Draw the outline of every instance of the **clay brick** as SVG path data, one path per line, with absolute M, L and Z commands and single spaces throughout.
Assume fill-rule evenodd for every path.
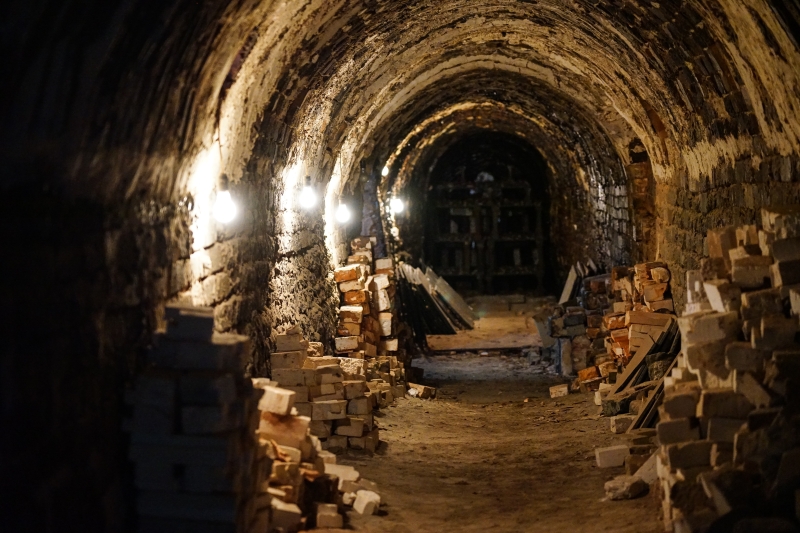
M 353 509 L 361 515 L 371 515 L 377 512 L 381 501 L 380 497 L 376 492 L 365 490 L 358 491 L 356 499 L 353 505 Z
M 628 415 L 622 414 L 624 415 L 617 415 L 610 418 L 610 428 L 612 433 L 617 434 L 622 434 L 626 432 L 630 427 L 633 423 L 636 417 L 633 415 L 628 414 Z
M 736 234 L 734 226 L 728 226 L 720 228 L 708 230 L 706 242 L 707 242 L 708 255 L 711 257 L 720 257 L 727 261 L 729 256 L 728 251 L 732 248 L 736 246 Z
M 366 278 L 361 278 L 352 280 L 339 283 L 339 291 L 343 293 L 364 290 L 366 287 Z
M 714 442 L 722 442 L 733 443 L 735 435 L 746 421 L 741 419 L 719 418 L 710 418 L 707 422 L 707 440 Z
M 343 400 L 330 400 L 326 401 L 314 401 L 311 403 L 312 407 L 312 420 L 334 420 L 346 418 L 347 412 L 346 414 L 347 401 Z
M 760 330 L 756 335 L 751 335 L 751 344 L 753 348 L 770 351 L 781 348 L 788 348 L 795 344 L 795 337 L 799 326 L 797 317 L 785 318 L 776 314 L 775 316 L 767 316 L 762 318 Z
M 704 289 L 709 302 L 714 311 L 722 313 L 733 311 L 738 311 L 741 306 L 741 289 L 727 280 L 712 280 L 704 282 Z
M 298 334 L 278 334 L 276 337 L 276 352 L 293 352 L 306 350 L 307 344 L 303 339 L 301 334 L 297 333 Z
M 749 372 L 742 372 L 736 371 L 736 376 L 734 388 L 735 392 L 744 396 L 751 404 L 757 408 L 769 407 L 772 403 L 772 397 L 766 388 Z
M 773 257 L 777 262 L 790 261 L 794 261 L 800 259 L 800 237 L 793 238 L 776 240 L 772 242 L 770 250 Z
M 660 283 L 653 281 L 643 283 L 642 287 L 643 289 L 643 296 L 646 303 L 654 302 L 663 300 L 669 287 L 667 283 Z
M 690 418 L 678 418 L 659 422 L 656 427 L 659 444 L 664 445 L 697 440 L 700 440 L 700 429 L 696 422 Z
M 347 337 L 338 337 L 334 339 L 335 345 L 335 349 L 337 353 L 350 352 L 358 349 L 359 342 L 359 338 L 356 336 L 349 336 Z
M 353 416 L 348 416 L 346 419 L 338 420 L 335 424 L 335 434 L 351 437 L 361 437 L 365 430 L 364 420 L 361 418 Z
M 309 387 L 309 396 L 313 401 L 340 400 L 345 399 L 344 387 L 343 387 L 342 383 L 335 383 L 318 384 L 318 385 Z
M 275 440 L 279 445 L 299 448 L 306 437 L 311 420 L 307 417 L 301 416 L 280 416 L 267 412 L 262 412 L 260 416 L 260 421 L 258 429 L 259 436 L 266 439 Z
M 336 283 L 340 283 L 348 281 L 357 280 L 365 274 L 363 264 L 355 263 L 334 269 L 334 280 Z
M 359 324 L 362 322 L 363 314 L 363 310 L 361 306 L 350 305 L 348 306 L 342 306 L 339 310 L 339 319 L 340 323 L 348 323 Z
M 763 369 L 765 361 L 769 355 L 768 351 L 754 349 L 749 342 L 731 342 L 726 345 L 725 350 L 725 366 L 731 370 L 759 372 Z
M 270 364 L 272 369 L 285 368 L 302 368 L 307 357 L 306 350 L 301 351 L 285 352 L 275 352 L 270 354 Z
M 700 396 L 700 389 L 692 389 L 690 390 L 671 392 L 666 393 L 662 405 L 664 411 L 671 418 L 677 418 L 692 417 L 696 414 Z
M 290 414 L 295 402 L 295 393 L 288 390 L 270 386 L 262 388 L 264 392 L 258 403 L 258 409 L 262 411 L 266 411 L 274 414 L 284 416 Z
M 742 395 L 731 390 L 711 390 L 703 391 L 701 395 L 697 410 L 697 417 L 703 418 L 716 418 L 714 417 L 745 419 L 750 411 L 755 407 Z
M 781 287 L 787 285 L 792 285 L 800 283 L 800 259 L 785 261 L 778 261 L 770 266 L 770 276 L 773 287 Z
M 292 387 L 313 385 L 316 384 L 315 379 L 314 371 L 309 369 L 274 369 L 272 372 L 272 379 L 276 381 L 279 385 Z
M 625 320 L 625 313 L 614 313 L 603 316 L 603 322 L 606 329 L 611 330 L 621 329 L 626 327 Z
M 345 399 L 351 400 L 352 399 L 364 396 L 367 390 L 366 381 L 352 381 L 348 380 L 343 382 L 343 387 Z
M 710 466 L 710 458 L 712 443 L 708 441 L 693 441 L 689 442 L 670 444 L 665 446 L 664 450 L 669 466 L 674 469 L 706 466 Z
M 768 315 L 782 314 L 783 310 L 783 305 L 781 295 L 779 289 L 771 288 L 773 289 L 767 289 L 742 293 L 741 297 L 742 301 L 741 314 L 743 320 L 760 320 L 763 316 Z
M 326 365 L 317 367 L 314 371 L 315 375 L 316 383 L 321 384 L 340 384 L 344 379 L 344 373 L 341 367 L 337 364 L 335 365 Z
M 595 451 L 597 466 L 601 468 L 618 467 L 623 466 L 626 458 L 629 454 L 629 447 L 625 445 L 615 445 L 615 446 L 600 448 L 596 448 Z
M 346 409 L 347 415 L 366 415 L 372 412 L 372 406 L 369 397 L 365 396 L 347 401 L 347 407 Z
M 734 312 L 719 313 L 717 312 L 703 312 L 688 315 L 678 318 L 678 323 L 681 331 L 682 339 L 685 344 L 704 343 L 736 338 L 740 325 L 738 313 Z
M 766 280 L 770 278 L 770 267 L 772 263 L 772 258 L 767 256 L 750 256 L 732 261 L 731 272 L 731 280 L 744 288 L 758 288 L 764 285 Z
M 356 290 L 344 293 L 343 298 L 345 304 L 352 305 L 361 304 L 365 303 L 369 301 L 369 292 L 365 290 Z

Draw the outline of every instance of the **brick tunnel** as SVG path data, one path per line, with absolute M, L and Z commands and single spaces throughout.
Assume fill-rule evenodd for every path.
M 799 371 L 789 360 L 800 348 L 800 8 L 794 0 L 350 1 L 10 0 L 2 32 L 5 56 L 2 102 L 4 300 L 0 438 L 3 532 L 286 531 L 332 525 L 363 531 L 575 531 L 799 531 L 800 475 L 796 470 Z M 186 371 L 153 367 L 158 336 L 195 316 L 214 334 L 242 341 L 242 359 L 230 386 L 279 395 L 273 360 L 289 337 L 301 335 L 319 371 L 337 358 L 366 360 L 360 374 L 342 362 L 344 378 L 322 377 L 310 389 L 348 395 L 341 383 L 381 381 L 362 394 L 376 399 L 376 442 L 339 455 L 340 468 L 355 466 L 378 484 L 338 478 L 353 490 L 337 491 L 327 437 L 313 434 L 313 448 L 299 460 L 267 439 L 253 443 L 260 468 L 242 467 L 257 488 L 232 490 L 232 510 L 215 514 L 191 510 L 227 505 L 222 489 L 188 489 L 187 462 L 165 460 L 174 486 L 143 484 L 130 421 L 143 375 L 180 380 Z M 435 349 L 430 325 L 399 265 L 436 271 L 473 307 L 490 332 L 518 320 L 536 339 L 494 351 L 481 346 Z M 604 469 L 600 452 L 621 446 L 600 412 L 642 423 L 622 455 L 660 458 L 646 495 L 624 501 L 599 501 L 623 463 Z M 387 275 L 387 308 L 398 312 L 389 329 L 364 340 L 369 304 L 349 323 L 340 273 L 364 245 L 370 249 L 364 275 Z M 673 358 L 666 375 L 645 377 L 654 343 Z M 681 416 L 660 403 L 681 394 L 697 397 L 697 410 Z M 764 361 L 739 367 L 725 347 L 746 345 Z M 745 398 L 752 411 L 712 410 L 714 397 Z M 295 463 L 295 483 L 276 484 L 276 463 Z M 712 458 L 678 467 L 686 442 Z M 622 376 L 633 392 L 608 414 L 605 394 L 622 394 Z M 448 431 L 488 450 L 481 460 L 467 443 L 451 444 Z M 421 399 L 412 382 L 439 389 L 436 399 Z M 672 333 L 674 352 L 649 326 Z M 571 394 L 553 398 L 547 389 L 565 384 Z M 342 421 L 314 426 L 335 436 Z M 652 414 L 627 413 L 632 398 Z M 391 392 L 385 406 L 385 382 L 415 394 Z M 348 352 L 336 344 L 339 338 L 358 338 Z M 468 462 L 488 467 L 452 474 Z M 575 359 L 584 339 L 594 352 Z M 643 350 L 638 336 L 655 336 Z

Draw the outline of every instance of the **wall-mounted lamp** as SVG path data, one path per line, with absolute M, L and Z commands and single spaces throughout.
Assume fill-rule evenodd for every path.
M 335 215 L 336 221 L 341 224 L 347 223 L 351 219 L 351 214 L 349 209 L 346 204 L 340 203 L 337 208 Z
M 214 205 L 212 211 L 214 218 L 221 223 L 229 223 L 236 217 L 238 210 L 236 205 L 231 196 L 228 186 L 228 178 L 226 174 L 222 174 L 219 180 L 219 184 Z
M 381 175 L 384 177 L 388 176 L 389 172 L 389 170 L 388 166 L 384 166 L 381 172 Z
M 311 184 L 311 176 L 306 176 L 305 180 L 305 184 L 303 188 L 300 193 L 298 200 L 300 206 L 304 209 L 309 209 L 315 206 L 317 201 L 317 196 Z
M 394 197 L 390 199 L 389 205 L 391 213 L 396 214 L 403 212 L 405 207 L 404 203 L 402 199 L 397 197 Z

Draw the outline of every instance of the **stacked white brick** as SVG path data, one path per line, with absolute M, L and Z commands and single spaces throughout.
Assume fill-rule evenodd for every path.
M 310 528 L 342 528 L 343 518 L 339 511 L 339 502 L 363 514 L 364 510 L 354 505 L 356 498 L 349 499 L 343 496 L 348 492 L 376 488 L 374 484 L 360 479 L 360 475 L 353 467 L 336 465 L 336 455 L 323 449 L 319 438 L 311 434 L 315 423 L 308 417 L 298 415 L 295 403 L 297 395 L 295 391 L 279 387 L 275 382 L 262 378 L 253 379 L 254 386 L 265 391 L 258 405 L 261 412 L 260 423 L 257 433 L 258 439 L 270 466 L 260 486 L 259 501 L 269 504 L 270 513 L 268 527 L 259 529 L 260 532 L 281 530 L 287 532 Z M 318 403 L 312 402 L 315 414 L 320 415 L 323 425 L 331 410 L 325 400 Z M 305 361 L 332 359 L 336 358 L 312 357 Z M 336 374 L 326 369 L 322 375 Z M 317 369 L 333 366 L 322 364 Z
M 379 432 L 373 416 L 373 409 L 390 404 L 394 396 L 387 396 L 382 389 L 381 366 L 391 367 L 391 359 L 383 356 L 368 359 L 321 356 L 319 350 L 311 357 L 308 348 L 309 343 L 303 339 L 298 327 L 291 327 L 284 333 L 276 336 L 276 346 L 280 351 L 271 354 L 272 379 L 277 385 L 293 394 L 292 406 L 301 417 L 293 419 L 297 423 L 307 420 L 307 425 L 297 430 L 303 432 L 307 429 L 320 443 L 320 448 L 337 452 L 350 448 L 374 452 L 379 444 Z M 275 416 L 262 414 L 262 427 L 265 420 Z M 382 387 L 391 389 L 388 383 Z
M 781 514 L 796 514 L 799 492 L 795 490 L 800 443 L 793 436 L 792 415 L 800 406 L 800 399 L 793 390 L 800 381 L 800 357 L 798 309 L 792 305 L 800 284 L 800 208 L 762 210 L 761 228 L 755 224 L 709 230 L 706 242 L 709 256 L 702 261 L 700 270 L 687 272 L 687 310 L 679 320 L 683 352 L 678 365 L 665 380 L 665 399 L 659 410 L 658 438 L 661 446 L 658 456 L 658 475 L 662 491 L 663 514 L 667 530 L 692 532 L 706 530 L 712 522 L 749 502 L 763 502 L 759 505 Z M 767 524 L 750 523 L 751 530 L 766 530 Z
M 310 418 L 298 415 L 295 405 L 296 395 L 295 391 L 277 387 L 275 383 L 262 378 L 253 379 L 253 385 L 265 391 L 258 405 L 260 412 L 260 422 L 256 434 L 270 467 L 260 485 L 260 501 L 268 503 L 270 511 L 269 530 L 296 531 L 309 522 L 309 516 L 313 514 L 313 509 L 306 506 L 310 499 L 316 504 L 336 504 L 331 491 L 326 489 L 337 480 L 325 476 L 325 462 L 336 459 L 322 450 L 319 440 L 309 433 Z M 329 517 L 328 522 L 337 520 Z
M 213 309 L 169 305 L 166 310 L 167 330 L 155 335 L 154 345 L 148 356 L 149 367 L 136 379 L 135 388 L 127 398 L 133 405 L 133 418 L 127 423 L 131 436 L 130 457 L 134 464 L 139 532 L 176 530 L 249 531 L 260 523 L 265 524 L 266 512 L 259 513 L 257 503 L 258 484 L 268 464 L 260 459 L 253 433 L 257 422 L 256 405 L 260 391 L 254 391 L 249 379 L 243 377 L 246 358 L 251 354 L 248 337 L 229 334 L 214 334 Z

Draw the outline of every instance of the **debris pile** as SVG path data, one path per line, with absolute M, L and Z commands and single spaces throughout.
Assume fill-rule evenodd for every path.
M 261 484 L 258 500 L 260 508 L 268 506 L 268 526 L 261 523 L 251 531 L 263 532 L 276 530 L 288 532 L 311 528 L 343 528 L 344 519 L 339 508 L 351 505 L 358 513 L 374 513 L 381 502 L 373 483 L 360 479 L 360 475 L 353 467 L 338 465 L 335 454 L 323 449 L 319 438 L 310 434 L 314 421 L 309 417 L 299 415 L 294 402 L 298 397 L 296 390 L 278 387 L 276 383 L 264 378 L 253 378 L 253 385 L 264 391 L 258 406 L 261 412 L 257 435 L 260 448 L 269 466 Z M 364 500 L 372 502 L 372 506 L 357 503 Z
M 398 325 L 395 309 L 395 294 L 394 267 L 392 257 L 373 259 L 372 250 L 375 238 L 362 236 L 351 241 L 351 254 L 347 260 L 348 265 L 334 269 L 334 280 L 338 285 L 341 296 L 341 302 L 335 347 L 336 353 L 342 356 L 362 359 L 382 355 L 397 355 L 401 348 L 398 336 Z
M 622 266 L 614 267 L 611 273 L 582 277 L 576 272 L 586 272 L 585 268 L 573 267 L 559 303 L 550 317 L 535 317 L 536 323 L 542 339 L 542 360 L 555 362 L 549 371 L 558 370 L 564 376 L 578 376 L 574 387 L 586 391 L 598 391 L 597 402 L 606 394 L 616 394 L 627 388 L 634 388 L 647 381 L 656 380 L 663 376 L 677 352 L 677 347 L 673 346 L 677 331 L 669 285 L 670 273 L 664 262 L 639 263 L 633 267 Z M 617 402 L 612 414 L 627 413 L 628 401 Z M 554 387 L 553 394 L 564 393 Z M 637 395 L 648 391 L 636 390 Z
M 337 357 L 322 357 L 320 343 L 307 343 L 295 326 L 277 337 L 278 352 L 270 354 L 274 380 L 242 377 L 251 344 L 246 336 L 213 333 L 213 309 L 182 306 L 166 307 L 167 330 L 157 334 L 148 357 L 150 365 L 137 379 L 135 387 L 125 398 L 132 407 L 132 418 L 125 423 L 131 435 L 130 457 L 134 463 L 139 531 L 236 531 L 258 533 L 273 531 L 291 532 L 309 528 L 342 528 L 344 520 L 340 512 L 350 507 L 360 513 L 375 513 L 381 501 L 376 486 L 360 477 L 354 468 L 337 464 L 336 455 L 323 449 L 323 443 L 312 431 L 321 428 L 330 434 L 326 440 L 344 439 L 340 445 L 374 450 L 378 440 L 377 428 L 372 427 L 372 407 L 379 394 L 369 392 L 364 376 L 348 382 Z M 316 392 L 326 392 L 329 385 L 342 397 L 334 400 Z M 292 384 L 287 388 L 278 387 L 278 380 Z M 347 359 L 363 365 L 363 360 Z
M 347 265 L 334 269 L 334 280 L 338 285 L 341 296 L 335 348 L 337 356 L 361 359 L 379 357 L 393 357 L 400 361 L 401 368 L 411 364 L 405 348 L 405 342 L 408 332 L 404 324 L 399 320 L 395 298 L 397 290 L 394 263 L 391 257 L 373 259 L 372 252 L 375 237 L 361 236 L 351 241 L 351 254 L 347 260 Z M 393 386 L 403 384 L 403 372 L 396 372 Z
M 800 209 L 762 209 L 761 229 L 754 225 L 722 228 L 707 232 L 708 257 L 702 260 L 700 270 L 687 272 L 687 311 L 679 320 L 684 352 L 665 383 L 665 395 L 657 428 L 660 447 L 657 457 L 665 526 L 677 532 L 704 532 L 715 522 L 729 521 L 735 531 L 794 531 L 800 498 L 800 387 L 800 345 L 798 341 L 800 305 L 800 213 Z
M 373 408 L 380 406 L 386 406 L 392 402 L 395 396 L 402 396 L 405 392 L 405 385 L 391 385 L 393 377 L 404 375 L 394 356 L 381 356 L 366 359 L 323 356 L 316 349 L 311 356 L 308 352 L 309 344 L 302 336 L 298 327 L 294 326 L 276 336 L 277 351 L 270 355 L 272 381 L 293 394 L 292 405 L 300 415 L 309 419 L 308 429 L 312 435 L 321 440 L 321 449 L 339 451 L 349 447 L 374 452 L 379 444 L 379 432 L 373 418 Z
M 260 482 L 268 465 L 264 454 L 259 451 L 254 435 L 258 421 L 256 405 L 260 391 L 254 391 L 249 379 L 243 377 L 245 362 L 250 353 L 248 336 L 213 333 L 213 309 L 169 305 L 166 309 L 167 330 L 155 335 L 154 345 L 148 356 L 149 367 L 138 376 L 134 388 L 125 398 L 132 407 L 132 418 L 125 422 L 131 441 L 129 456 L 134 465 L 139 531 L 251 531 L 266 531 L 270 505 L 257 497 Z

